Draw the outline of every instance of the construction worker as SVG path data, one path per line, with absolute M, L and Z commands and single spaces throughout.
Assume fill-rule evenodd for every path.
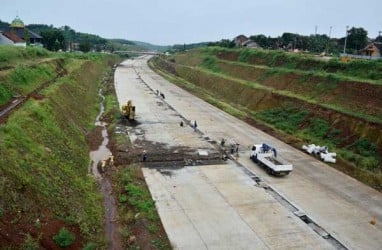
M 106 164 L 107 160 L 106 159 L 102 160 L 101 167 L 102 174 L 103 173 L 105 172 Z
M 198 121 L 194 120 L 194 125 L 193 123 L 194 131 L 196 131 L 197 127 L 197 122 Z
M 143 154 L 144 152 L 143 157 L 143 162 L 145 162 L 146 161 L 148 156 L 147 155 L 146 151 L 144 149 Z
M 223 148 L 225 144 L 225 139 L 223 138 L 222 137 L 221 143 L 220 143 Z
M 114 157 L 112 153 L 110 153 L 109 160 L 110 167 L 113 167 L 114 165 Z

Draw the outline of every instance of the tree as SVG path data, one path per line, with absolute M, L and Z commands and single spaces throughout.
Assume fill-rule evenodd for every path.
M 91 45 L 88 39 L 84 39 L 86 40 L 81 41 L 79 45 L 79 47 L 80 51 L 85 52 L 85 53 L 90 51 L 91 47 Z
M 26 45 L 28 45 L 29 47 L 30 43 L 30 35 L 28 30 L 26 29 L 24 29 L 24 39 L 26 43 Z
M 52 51 L 56 51 L 60 49 L 65 50 L 65 39 L 63 35 L 62 31 L 61 31 L 57 29 L 52 29 L 54 30 L 48 30 L 40 32 L 43 39 L 43 44 L 45 48 Z
M 347 43 L 347 48 L 350 50 L 355 50 L 357 51 L 363 48 L 367 45 L 368 41 L 367 34 L 368 36 L 368 32 L 365 29 L 361 28 L 352 27 L 348 32 Z
M 270 37 L 266 37 L 265 35 L 261 34 L 258 35 L 250 36 L 250 39 L 258 44 L 260 47 L 265 48 L 269 48 L 273 47 L 273 45 Z
M 295 45 L 298 34 L 288 33 L 287 32 L 282 34 L 281 39 L 282 46 L 283 48 L 287 48 L 292 49 L 290 48 L 295 48 Z
M 380 35 L 376 37 L 375 42 L 382 42 L 382 36 Z
M 320 53 L 324 52 L 327 46 L 329 41 L 329 37 L 327 35 L 323 34 L 324 35 L 317 34 L 315 35 L 313 35 L 309 36 L 309 43 L 307 47 L 308 47 L 307 49 L 312 52 Z M 331 47 L 333 46 L 329 46 L 329 48 Z
M 211 42 L 208 43 L 207 46 L 215 46 L 224 47 L 231 48 L 235 47 L 235 46 L 234 42 L 228 39 L 222 39 L 221 41 Z

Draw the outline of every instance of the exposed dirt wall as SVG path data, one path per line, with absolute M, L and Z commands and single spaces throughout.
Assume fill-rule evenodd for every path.
M 348 143 L 352 143 L 357 139 L 361 137 L 367 138 L 378 146 L 382 153 L 382 125 L 370 122 L 327 108 L 308 103 L 298 99 L 286 96 L 267 90 L 252 88 L 216 75 L 209 74 L 197 69 L 161 61 L 161 65 L 166 65 L 165 69 L 169 69 L 177 75 L 201 87 L 214 96 L 228 103 L 235 104 L 248 108 L 253 111 L 258 111 L 269 108 L 284 106 L 292 104 L 306 110 L 310 111 L 314 117 L 322 118 L 329 122 L 330 126 L 340 129 L 344 132 L 341 136 L 350 137 Z M 356 83 L 344 82 L 345 87 L 340 88 L 336 86 L 333 96 L 326 97 L 328 100 L 333 99 L 337 102 L 343 102 L 350 103 L 350 107 L 355 106 L 362 105 L 362 100 L 366 105 L 378 103 L 377 107 L 382 107 L 382 102 L 379 106 L 380 98 L 376 96 L 382 89 L 378 86 L 377 91 L 373 91 L 375 87 L 366 84 L 361 86 L 365 91 L 359 91 L 357 87 Z M 319 80 L 316 76 L 308 83 L 301 83 L 298 75 L 292 73 L 280 76 L 269 77 L 264 81 L 264 85 L 271 86 L 283 90 L 295 90 L 305 94 L 312 89 L 312 85 L 319 85 Z M 259 69 L 248 75 L 248 78 L 261 78 L 266 73 Z M 246 74 L 237 67 L 226 67 L 232 69 L 231 73 L 235 72 L 241 77 L 245 78 Z M 347 99 L 346 94 L 337 93 L 338 89 L 343 89 L 344 93 L 349 93 L 349 99 Z M 323 96 L 321 101 L 326 102 Z M 317 90 L 318 94 L 324 95 Z M 345 95 L 345 97 L 336 97 Z

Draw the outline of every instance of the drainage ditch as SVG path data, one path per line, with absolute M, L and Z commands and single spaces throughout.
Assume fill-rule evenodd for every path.
M 108 249 L 122 249 L 122 245 L 119 234 L 118 229 L 118 225 L 116 221 L 118 215 L 117 212 L 117 208 L 115 200 L 112 194 L 112 186 L 110 180 L 106 177 L 102 176 L 98 167 L 105 160 L 109 158 L 111 153 L 107 146 L 109 140 L 108 133 L 106 128 L 106 124 L 100 120 L 101 117 L 104 111 L 104 102 L 105 98 L 102 93 L 102 87 L 98 94 L 102 99 L 100 106 L 100 112 L 96 118 L 95 125 L 102 127 L 102 136 L 103 140 L 102 143 L 97 150 L 90 152 L 90 158 L 92 162 L 89 172 L 91 173 L 100 185 L 100 190 L 104 199 L 105 215 L 105 230 L 106 236 L 108 243 Z

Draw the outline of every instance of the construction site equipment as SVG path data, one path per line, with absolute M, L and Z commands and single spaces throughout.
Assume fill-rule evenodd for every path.
M 135 107 L 132 102 L 132 100 L 128 100 L 126 104 L 122 105 L 121 111 L 122 109 L 122 115 L 129 120 L 134 120 L 135 118 Z
M 285 162 L 282 158 L 278 157 L 276 149 L 266 144 L 255 144 L 252 148 L 252 153 L 251 151 L 250 157 L 253 161 L 265 169 L 269 174 L 278 175 L 288 175 L 293 169 L 293 165 Z
M 336 163 L 336 153 L 332 153 L 328 151 L 328 147 L 326 146 L 321 146 L 313 144 L 309 144 L 311 145 L 303 145 L 302 148 L 305 151 L 310 154 L 318 155 L 324 162 L 331 163 Z

